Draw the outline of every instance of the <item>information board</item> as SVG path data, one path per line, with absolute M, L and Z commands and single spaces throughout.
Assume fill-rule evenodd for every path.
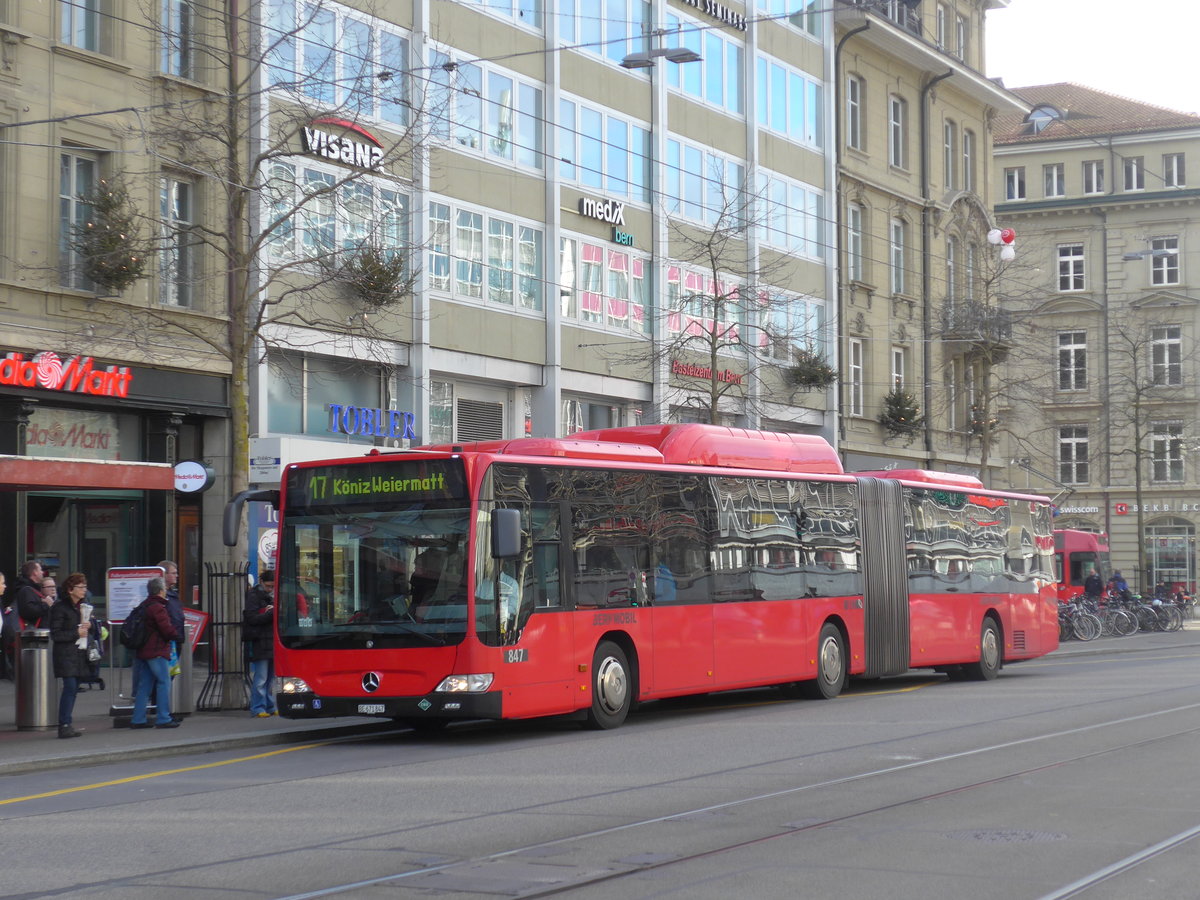
M 164 568 L 156 566 L 134 567 L 110 568 L 106 572 L 107 592 L 107 615 L 110 622 L 123 622 L 133 608 L 147 598 L 147 583 L 154 577 L 164 577 Z

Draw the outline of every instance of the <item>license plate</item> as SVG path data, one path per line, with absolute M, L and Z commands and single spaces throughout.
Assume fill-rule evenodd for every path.
M 383 714 L 385 710 L 385 706 L 382 704 L 358 704 L 358 713 L 368 715 Z

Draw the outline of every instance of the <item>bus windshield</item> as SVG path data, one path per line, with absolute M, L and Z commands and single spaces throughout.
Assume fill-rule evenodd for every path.
M 354 467 L 352 476 L 337 466 L 309 468 L 290 473 L 280 543 L 277 620 L 281 642 L 288 648 L 347 649 L 445 646 L 462 642 L 467 632 L 468 610 L 465 574 L 469 513 L 461 464 L 451 460 L 390 460 Z

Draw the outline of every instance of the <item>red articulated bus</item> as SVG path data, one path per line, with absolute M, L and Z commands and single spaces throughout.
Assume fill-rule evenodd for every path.
M 1112 571 L 1110 559 L 1108 538 L 1105 534 L 1069 529 L 1057 529 L 1053 532 L 1055 551 L 1055 573 L 1059 600 L 1066 601 L 1083 593 L 1085 580 L 1092 571 L 1097 571 L 1106 585 Z
M 823 438 L 695 424 L 610 428 L 559 439 L 529 438 L 369 453 L 362 457 L 289 465 L 279 492 L 244 492 L 226 510 L 226 541 L 233 541 L 244 501 L 271 499 L 280 510 L 276 660 L 279 714 L 294 718 L 358 715 L 388 717 L 431 729 L 454 719 L 504 719 L 578 713 L 594 728 L 616 728 L 638 701 L 771 685 L 816 698 L 836 698 L 850 676 L 879 677 L 927 667 L 961 678 L 992 679 L 1004 663 L 1042 656 L 1059 645 L 1050 510 L 1046 498 L 985 490 L 975 478 L 913 470 L 848 474 Z

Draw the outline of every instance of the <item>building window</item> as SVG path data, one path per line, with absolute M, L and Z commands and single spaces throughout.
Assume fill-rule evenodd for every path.
M 1157 285 L 1176 285 L 1180 283 L 1179 252 L 1179 241 L 1177 236 L 1154 237 L 1151 241 L 1152 252 L 1151 256 L 1152 284 Z
M 1085 194 L 1101 194 L 1105 191 L 1104 178 L 1104 163 L 1101 159 L 1083 162 L 1083 189 Z
M 1155 422 L 1150 425 L 1151 435 L 1151 453 L 1152 481 L 1158 483 L 1176 483 L 1184 481 L 1184 458 L 1183 425 L 1179 422 Z
M 963 16 L 956 16 L 956 47 L 955 54 L 959 60 L 966 62 L 968 55 L 968 39 L 970 31 L 968 18 Z
M 1058 333 L 1058 390 L 1063 391 L 1078 391 L 1087 389 L 1087 354 L 1086 333 L 1082 331 Z
M 543 234 L 540 229 L 504 218 L 469 209 L 453 209 L 446 203 L 430 202 L 429 207 L 429 246 L 427 261 L 430 289 L 448 292 L 461 299 L 486 300 L 493 304 L 530 310 L 541 310 L 543 301 Z
M 906 285 L 906 268 L 907 223 L 903 220 L 892 218 L 889 229 L 889 261 L 891 294 L 896 295 L 904 294 Z
M 474 0 L 476 5 L 487 8 L 490 12 L 513 19 L 517 23 L 539 30 L 542 26 L 542 0 L 486 0 Z M 561 15 L 570 15 L 570 13 L 561 13 Z
M 964 129 L 962 137 L 962 188 L 967 191 L 975 191 L 976 187 L 976 139 L 973 131 Z
M 907 102 L 901 98 L 894 96 L 889 96 L 889 165 L 899 168 L 907 168 Z
M 1181 327 L 1177 325 L 1170 326 L 1156 326 L 1151 329 L 1151 377 L 1153 385 L 1176 386 L 1182 385 L 1182 348 Z
M 957 188 L 957 168 L 958 162 L 957 127 L 954 122 L 948 120 L 944 122 L 943 135 L 944 148 L 943 159 L 945 186 L 949 191 Z
M 954 304 L 958 296 L 958 254 L 959 242 L 957 238 L 949 237 L 946 242 L 945 255 L 946 292 L 945 297 L 948 307 Z
M 1005 200 L 1026 200 L 1025 171 L 1024 167 L 1005 168 Z
M 393 252 L 406 252 L 408 247 L 408 198 L 375 179 L 361 176 L 338 185 L 339 178 L 345 179 L 345 173 L 304 166 L 299 168 L 291 164 L 278 161 L 272 164 L 270 181 L 264 191 L 270 206 L 269 216 L 279 223 L 272 232 L 271 251 L 281 259 L 320 261 L 343 250 L 353 252 L 367 246 Z
M 679 65 L 669 64 L 666 70 L 667 83 L 671 88 L 739 116 L 744 112 L 744 45 L 721 34 L 720 30 L 702 26 L 696 22 L 669 13 L 664 16 L 669 41 L 672 37 L 678 37 L 678 44 L 692 50 L 702 58 L 697 61 Z M 641 8 L 649 22 L 651 4 L 636 0 L 631 1 Z M 616 6 L 618 13 L 627 0 L 607 0 L 609 8 Z M 637 32 L 637 40 L 644 41 L 643 35 L 651 31 L 648 27 Z M 637 22 L 636 16 L 630 14 L 625 22 Z M 612 24 L 614 16 L 610 13 L 607 24 Z M 610 44 L 609 57 L 613 56 Z
M 760 240 L 766 245 L 815 259 L 823 258 L 825 250 L 823 207 L 823 194 L 811 186 L 761 170 L 757 182 L 757 197 L 765 207 L 759 218 L 757 232 Z
M 404 36 L 344 6 L 311 4 L 306 0 L 277 0 L 267 5 L 269 33 L 276 36 L 266 55 L 269 84 L 288 89 L 322 107 L 340 109 L 343 114 L 373 117 L 387 123 L 407 125 L 410 105 L 408 78 L 408 41 Z M 443 68 L 436 52 L 431 55 L 431 95 L 437 102 L 433 104 L 443 117 L 444 86 L 436 76 L 450 77 L 451 69 Z M 477 88 L 476 98 L 483 92 L 479 86 L 457 81 L 450 86 L 464 90 Z M 462 76 L 468 80 L 472 72 Z
M 60 0 L 59 7 L 61 20 L 60 39 L 63 43 L 82 49 L 97 52 L 101 52 L 101 19 L 103 12 L 103 0 Z
M 824 129 L 823 106 L 823 90 L 821 82 L 801 70 L 787 66 L 771 58 L 759 55 L 756 59 L 757 120 L 761 126 L 815 148 L 820 148 Z M 673 68 L 688 68 L 693 64 Z
M 1085 289 L 1084 248 L 1083 244 L 1058 245 L 1058 288 L 1060 292 L 1081 291 Z
M 805 349 L 824 357 L 825 331 L 825 306 L 819 301 L 782 292 L 764 292 L 759 293 L 763 310 L 760 347 L 767 350 L 771 358 L 785 364 L 793 362 L 797 351 Z
M 898 390 L 904 389 L 907 364 L 907 352 L 904 348 L 892 346 L 891 351 L 891 387 Z
M 974 300 L 979 275 L 977 263 L 978 257 L 978 246 L 973 243 L 968 243 L 966 249 L 963 278 L 963 297 L 967 300 Z
M 92 193 L 97 183 L 99 162 L 96 158 L 63 152 L 60 156 L 59 216 L 60 284 L 82 290 L 91 290 L 93 286 L 89 279 L 83 274 L 81 260 L 74 246 L 76 228 L 83 226 L 91 214 L 91 206 L 83 199 Z
M 1043 166 L 1044 182 L 1044 196 L 1048 198 L 1065 196 L 1064 169 L 1064 164 L 1059 163 Z
M 347 431 L 345 421 L 333 422 L 329 404 L 336 404 L 342 407 L 387 408 L 384 389 L 386 370 L 375 364 L 325 356 L 309 355 L 291 351 L 269 350 L 267 354 L 268 376 L 267 403 L 267 429 L 276 434 L 329 434 Z
M 864 345 L 862 339 L 853 339 L 849 340 L 848 367 L 849 371 L 848 398 L 849 415 L 861 417 L 864 413 Z
M 670 214 L 708 224 L 722 223 L 722 227 L 740 227 L 745 213 L 745 169 L 739 161 L 716 154 L 704 146 L 669 139 L 667 143 L 665 204 Z M 775 215 L 787 212 L 776 206 Z
M 943 4 L 938 4 L 935 13 L 935 40 L 936 46 L 939 50 L 943 50 L 947 49 L 947 26 L 948 12 L 946 8 Z
M 509 72 L 473 63 L 456 63 L 448 52 L 435 51 L 430 54 L 433 86 L 431 105 L 436 112 L 433 133 L 454 146 L 511 161 L 532 169 L 543 169 L 543 90 L 536 84 L 516 78 Z
M 1128 157 L 1123 160 L 1124 186 L 1124 191 L 1140 191 L 1145 189 L 1145 174 L 1143 157 Z
M 851 202 L 847 207 L 847 274 L 850 281 L 864 282 L 864 210 L 862 206 Z
M 604 190 L 606 194 L 629 198 L 644 203 L 650 203 L 651 165 L 651 138 L 649 130 L 640 125 L 605 111 L 564 97 L 559 104 L 558 137 L 559 171 L 563 179 L 588 187 Z
M 1088 425 L 1068 425 L 1059 427 L 1059 480 L 1064 484 L 1087 484 L 1089 480 L 1089 440 Z
M 559 281 L 561 314 L 565 317 L 608 329 L 645 334 L 649 331 L 647 281 L 650 264 L 647 258 L 586 241 L 565 237 L 560 240 Z
M 159 302 L 168 305 L 188 307 L 193 305 L 194 243 L 191 232 L 194 206 L 193 185 L 189 182 L 163 176 L 160 182 L 160 236 L 162 247 L 159 257 Z
M 1185 157 L 1183 153 L 1173 153 L 1163 155 L 1164 187 L 1182 188 L 1186 186 L 1185 163 Z
M 174 76 L 191 79 L 195 78 L 196 50 L 196 16 L 192 0 L 162 0 L 161 17 L 161 71 Z
M 864 150 L 864 86 L 861 78 L 849 75 L 846 86 L 846 140 L 849 147 L 859 150 Z

